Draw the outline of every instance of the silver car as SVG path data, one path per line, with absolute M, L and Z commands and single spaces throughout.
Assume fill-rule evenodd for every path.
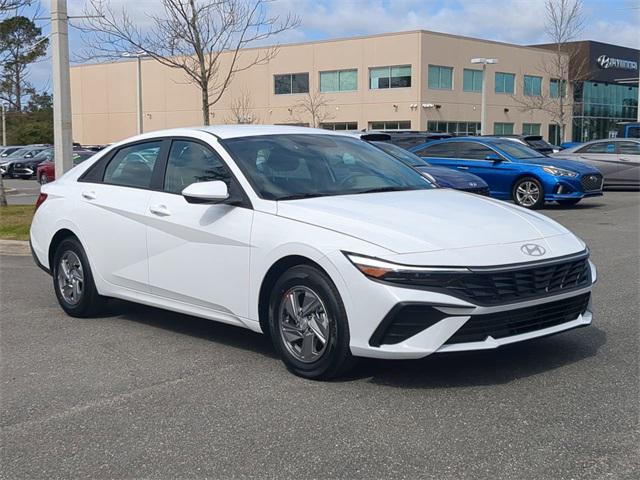
M 629 138 L 620 138 L 591 141 L 553 154 L 553 157 L 573 160 L 593 166 L 600 170 L 604 176 L 604 188 L 616 187 L 625 188 L 640 188 L 640 140 Z

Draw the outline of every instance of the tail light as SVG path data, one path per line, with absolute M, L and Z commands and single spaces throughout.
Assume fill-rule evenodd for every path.
M 48 195 L 44 193 L 40 193 L 36 201 L 35 206 L 35 211 L 39 210 L 38 209 L 44 202 L 47 198 Z

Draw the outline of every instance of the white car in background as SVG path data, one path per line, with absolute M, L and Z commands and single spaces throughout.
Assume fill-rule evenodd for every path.
M 31 243 L 36 263 L 52 274 L 55 292 L 62 308 L 72 316 L 96 315 L 110 296 L 244 327 L 269 335 L 289 370 L 308 378 L 329 378 L 342 374 L 358 356 L 394 359 L 421 358 L 433 353 L 487 349 L 588 325 L 592 320 L 590 289 L 597 276 L 585 244 L 568 230 L 545 216 L 492 199 L 445 189 L 437 189 L 415 171 L 367 142 L 321 130 L 280 126 L 221 126 L 151 132 L 113 145 L 78 166 L 53 183 L 44 185 L 31 229 Z

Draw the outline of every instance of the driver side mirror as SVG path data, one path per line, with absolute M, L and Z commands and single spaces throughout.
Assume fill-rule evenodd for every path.
M 493 163 L 498 163 L 503 162 L 503 158 L 498 155 L 499 154 L 493 153 L 489 153 L 485 158 L 485 160 L 495 162 Z
M 182 195 L 188 203 L 213 204 L 217 204 L 223 202 L 229 198 L 229 194 L 227 186 L 225 182 L 217 180 L 218 181 L 199 182 L 191 184 L 182 190 Z

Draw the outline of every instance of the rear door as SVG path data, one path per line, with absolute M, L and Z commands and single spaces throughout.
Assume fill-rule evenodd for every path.
M 618 183 L 619 173 L 620 169 L 616 147 L 616 142 L 611 140 L 604 140 L 586 145 L 576 150 L 575 153 L 578 157 L 578 160 L 588 164 L 596 168 L 601 171 L 605 179 L 605 183 L 610 184 Z
M 618 153 L 618 170 L 615 175 L 615 182 L 625 185 L 640 185 L 640 142 L 628 141 L 617 141 Z
M 469 142 L 457 142 L 458 146 L 458 154 L 460 158 L 464 160 L 463 166 L 458 168 L 474 174 L 486 181 L 489 186 L 492 195 L 500 198 L 509 197 L 511 193 L 511 188 L 516 171 L 516 167 L 505 157 L 491 148 L 479 142 L 467 141 Z M 488 156 L 493 154 L 504 160 L 500 162 L 486 159 Z

